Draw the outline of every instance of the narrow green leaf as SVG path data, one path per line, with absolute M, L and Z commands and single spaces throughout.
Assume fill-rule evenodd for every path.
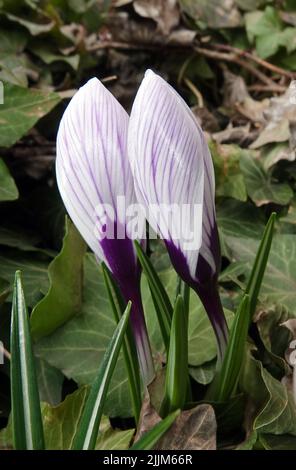
M 178 280 L 176 296 L 180 295 L 183 297 L 184 305 L 184 309 L 187 319 L 189 318 L 190 298 L 190 288 L 179 276 Z
M 177 417 L 180 413 L 180 410 L 176 410 L 170 414 L 141 437 L 129 450 L 149 450 L 153 448 L 160 439 L 167 431 L 172 425 Z
M 128 323 L 129 316 L 131 308 L 131 302 L 129 302 L 125 311 L 120 320 L 112 337 L 102 362 L 99 368 L 98 374 L 92 386 L 75 436 L 72 448 L 74 450 L 93 450 L 95 447 L 104 406 L 107 393 L 114 369 L 117 361 Z
M 259 246 L 254 264 L 252 270 L 248 283 L 246 290 L 246 294 L 249 294 L 250 299 L 249 320 L 249 324 L 251 323 L 253 315 L 255 311 L 258 296 L 267 264 L 273 236 L 274 226 L 276 218 L 276 213 L 272 213 L 265 228 L 262 239 Z
M 207 398 L 216 401 L 227 401 L 235 394 L 241 368 L 243 363 L 248 332 L 249 327 L 255 310 L 258 296 L 265 271 L 271 246 L 276 215 L 274 212 L 270 217 L 265 229 L 255 260 L 245 294 L 236 313 L 235 318 L 230 331 L 229 340 L 221 369 L 208 390 Z
M 190 301 L 190 288 L 179 276 L 178 278 L 178 282 L 177 287 L 176 298 L 177 300 L 178 295 L 181 295 L 183 299 L 184 303 L 184 312 L 188 326 L 189 329 L 189 323 Z M 187 382 L 187 391 L 186 402 L 191 402 L 192 400 L 192 393 L 190 381 L 190 376 L 188 373 Z M 188 350 L 189 348 L 189 330 L 188 332 Z M 189 361 L 189 351 L 188 353 L 188 363 Z
M 173 309 L 169 298 L 166 291 L 161 282 L 159 277 L 150 260 L 148 256 L 144 252 L 142 248 L 138 242 L 135 242 L 136 249 L 138 258 L 148 281 L 151 294 L 157 315 L 161 332 L 166 349 L 168 352 L 170 333 L 170 327 L 173 313 Z
M 12 305 L 11 336 L 11 392 L 12 414 L 13 442 L 15 450 L 40 450 L 44 449 L 44 439 L 39 396 L 36 373 L 29 326 L 29 322 L 23 290 L 20 270 L 15 273 L 15 281 Z
M 171 329 L 169 351 L 167 363 L 165 390 L 164 399 L 161 408 L 161 415 L 165 416 L 169 413 L 184 406 L 186 399 L 188 387 L 188 320 L 185 313 L 184 303 L 183 298 L 179 295 L 176 300 L 173 316 Z
M 235 395 L 240 373 L 244 358 L 249 325 L 249 318 L 250 300 L 249 295 L 244 295 L 235 316 L 229 335 L 229 339 L 221 369 L 211 385 L 207 394 L 207 399 L 219 402 L 225 402 Z
M 128 376 L 130 389 L 135 417 L 136 421 L 138 421 L 140 414 L 142 398 L 141 389 L 141 380 L 140 371 L 136 347 L 130 324 L 128 324 L 126 333 L 123 344 L 123 353 Z M 116 322 L 119 322 L 125 308 L 125 303 L 118 287 L 115 282 L 111 273 L 105 264 L 102 262 L 102 271 L 107 291 L 113 312 Z

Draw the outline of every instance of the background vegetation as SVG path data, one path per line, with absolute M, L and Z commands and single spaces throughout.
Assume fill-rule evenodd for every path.
M 253 326 L 253 355 L 249 351 L 241 388 L 250 396 L 244 413 L 234 412 L 238 419 L 218 437 L 218 445 L 235 447 L 296 448 L 296 409 L 291 393 L 291 368 L 284 357 L 296 329 L 295 289 L 296 285 L 296 86 L 288 88 L 292 79 L 296 79 L 296 5 L 294 0 L 279 1 L 257 0 L 150 0 L 82 0 L 1 0 L 0 5 L 0 79 L 4 84 L 4 102 L 0 107 L 0 336 L 6 350 L 6 358 L 0 373 L 0 424 L 5 429 L 10 412 L 9 373 L 9 331 L 13 280 L 16 269 L 22 269 L 26 300 L 30 310 L 41 397 L 48 448 L 69 448 L 86 396 L 86 386 L 92 382 L 115 326 L 100 268 L 71 223 L 65 223 L 65 212 L 56 187 L 54 170 L 55 138 L 60 119 L 69 99 L 80 85 L 93 76 L 100 78 L 125 107 L 129 109 L 145 70 L 150 67 L 168 80 L 192 107 L 207 135 L 215 166 L 218 221 L 223 255 L 223 263 L 220 279 L 221 293 L 229 321 L 245 286 L 264 227 L 272 210 L 277 213 L 275 235 Z M 120 356 L 109 392 L 98 444 L 100 448 L 128 448 L 134 431 L 125 367 Z M 205 313 L 196 296 L 192 295 L 189 325 L 189 357 L 190 373 L 198 395 L 213 378 L 216 356 L 215 340 Z M 148 288 L 143 281 L 143 298 L 155 356 L 159 365 L 165 361 L 164 350 Z M 171 297 L 175 296 L 176 278 L 161 244 L 151 245 L 151 257 Z M 213 416 L 207 412 L 207 447 L 215 446 Z M 10 427 L 0 432 L 0 448 L 11 448 Z

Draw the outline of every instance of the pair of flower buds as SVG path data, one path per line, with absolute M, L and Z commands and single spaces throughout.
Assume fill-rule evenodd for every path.
M 220 262 L 220 248 L 215 215 L 214 194 L 215 188 L 213 167 L 210 153 L 202 131 L 192 112 L 178 93 L 158 75 L 148 70 L 139 88 L 129 116 L 119 103 L 97 78 L 92 78 L 73 97 L 64 114 L 58 131 L 56 169 L 58 187 L 69 215 L 85 240 L 100 261 L 104 261 L 111 271 L 119 286 L 126 301 L 132 300 L 131 322 L 144 382 L 149 382 L 153 376 L 153 365 L 140 294 L 140 273 L 130 227 L 125 214 L 118 206 L 118 196 L 124 196 L 125 206 L 137 204 L 146 209 L 145 214 L 151 227 L 165 242 L 172 264 L 181 278 L 197 292 L 208 314 L 217 338 L 218 354 L 222 357 L 227 339 L 227 327 L 217 288 L 217 279 Z M 167 213 L 168 207 L 187 208 L 180 222 L 180 211 L 172 210 L 168 218 Z M 115 228 L 113 237 L 101 236 L 112 223 Z M 191 227 L 194 220 L 194 243 L 188 244 L 187 234 L 192 232 Z M 113 208 L 113 216 L 109 215 L 101 209 L 107 206 Z M 145 229 L 138 239 L 144 247 Z

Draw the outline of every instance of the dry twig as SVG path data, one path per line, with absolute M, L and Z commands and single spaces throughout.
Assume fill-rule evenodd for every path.
M 295 79 L 296 77 L 296 73 L 291 72 L 284 69 L 262 59 L 257 56 L 256 55 L 244 50 L 233 47 L 233 46 L 221 44 L 214 44 L 213 47 L 217 49 L 232 52 L 237 55 L 240 56 L 247 58 L 253 61 L 259 65 L 273 72 L 282 76 L 284 76 L 290 79 Z
M 213 44 L 207 47 L 196 46 L 193 42 L 192 49 L 199 54 L 210 59 L 233 63 L 234 63 L 243 68 L 259 80 L 263 84 L 255 84 L 248 88 L 251 90 L 257 91 L 281 93 L 285 91 L 286 87 L 277 83 L 271 78 L 250 63 L 250 61 L 278 75 L 283 78 L 296 79 L 296 73 L 290 72 L 283 69 L 262 59 L 251 53 L 228 45 L 220 44 Z M 159 48 L 159 45 L 155 44 L 135 44 L 127 42 L 109 41 L 99 41 L 98 43 L 88 49 L 90 51 L 94 51 L 102 49 L 135 50 L 154 50 Z M 168 48 L 188 48 L 188 45 L 166 43 L 163 47 Z
M 260 71 L 252 66 L 250 63 L 240 59 L 237 55 L 233 53 L 221 52 L 210 49 L 199 47 L 195 47 L 194 50 L 200 54 L 206 57 L 218 60 L 235 63 L 248 71 L 255 76 L 261 81 L 267 85 L 271 86 L 274 90 L 281 91 L 282 87 L 278 86 L 275 82 Z

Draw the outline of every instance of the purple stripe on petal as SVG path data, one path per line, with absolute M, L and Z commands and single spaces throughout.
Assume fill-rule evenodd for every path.
M 138 354 L 143 374 L 143 380 L 146 386 L 153 372 L 153 366 L 139 289 L 140 273 L 132 240 L 127 236 L 128 222 L 125 218 L 125 211 L 116 206 L 123 203 L 116 198 L 123 195 L 126 208 L 137 202 L 130 165 L 127 155 L 127 147 L 128 115 L 117 101 L 97 79 L 92 79 L 75 94 L 67 108 L 60 124 L 57 140 L 57 154 L 56 165 L 58 186 L 66 208 L 74 223 L 99 260 L 105 261 L 122 289 L 127 300 L 132 300 L 132 320 Z M 132 296 L 126 292 L 127 287 L 131 290 Z
M 197 293 L 208 315 L 216 335 L 218 347 L 218 356 L 220 360 L 223 356 L 228 338 L 228 329 L 218 291 L 217 275 L 213 275 L 212 269 L 205 259 L 200 254 L 198 258 L 197 269 L 197 280 L 193 280 L 190 273 L 186 259 L 182 251 L 171 242 L 166 242 L 166 244 L 170 258 L 175 269 L 183 280 L 185 282 Z
M 187 260 L 184 254 L 178 246 L 173 242 L 169 240 L 165 240 L 165 243 L 172 263 L 175 269 L 180 276 L 183 280 L 185 282 L 193 288 L 194 282 L 189 269 Z
M 136 193 L 139 201 L 145 205 L 155 204 L 160 205 L 166 204 L 170 206 L 188 204 L 203 204 L 203 182 L 204 164 L 201 152 L 201 145 L 195 122 L 188 114 L 184 101 L 159 77 L 151 72 L 147 72 L 138 92 L 131 113 L 128 137 L 128 151 L 135 182 Z M 148 220 L 153 229 L 169 239 L 174 237 L 171 228 L 180 226 L 179 220 L 175 216 L 170 227 L 163 216 L 158 221 L 152 211 L 148 212 Z M 189 264 L 191 268 L 197 258 L 197 254 L 188 250 L 187 254 L 188 258 L 192 258 Z M 185 233 L 190 233 L 191 220 L 183 220 Z M 199 228 L 201 232 L 202 219 Z M 201 234 L 196 238 L 201 239 Z
M 115 222 L 114 239 L 105 238 L 101 240 L 100 244 L 104 253 L 104 256 L 114 276 L 119 283 L 129 282 L 132 284 L 138 281 L 140 274 L 133 244 L 133 241 L 125 236 L 125 238 L 117 239 L 117 233 L 125 233 L 125 227 L 123 227 L 119 224 Z M 106 230 L 108 230 L 108 223 L 114 225 L 112 221 L 107 222 Z
M 58 184 L 66 207 L 69 211 L 74 223 L 81 228 L 84 216 L 88 221 L 83 230 L 83 236 L 99 258 L 102 258 L 102 249 L 94 247 L 94 235 L 95 227 L 98 222 L 95 209 L 103 204 L 109 204 L 116 209 L 116 197 L 124 194 L 126 206 L 136 203 L 132 174 L 127 156 L 127 143 L 128 115 L 106 88 L 96 79 L 92 79 L 83 86 L 72 99 L 65 112 L 60 125 L 57 140 L 57 166 Z M 74 207 L 80 207 L 74 211 Z
M 200 284 L 196 286 L 195 290 L 203 304 L 206 311 L 213 327 L 216 336 L 218 348 L 218 359 L 220 362 L 224 355 L 228 339 L 228 329 L 224 314 L 223 309 L 218 291 L 217 283 L 208 283 L 205 285 Z
M 220 248 L 215 216 L 214 195 L 215 187 L 213 166 L 210 153 L 203 133 L 193 114 L 184 101 L 165 81 L 151 71 L 147 71 L 137 94 L 131 113 L 128 135 L 128 151 L 135 183 L 136 193 L 139 201 L 148 207 L 148 220 L 153 229 L 165 238 L 166 245 L 173 265 L 183 280 L 189 284 L 199 295 L 213 324 L 218 341 L 220 355 L 223 352 L 227 335 L 227 328 L 217 289 L 217 280 L 220 263 Z M 182 230 L 177 240 L 173 229 L 180 226 L 179 214 L 167 219 L 164 210 L 172 207 L 175 203 L 179 204 L 181 212 L 185 205 L 190 204 L 190 215 L 182 219 Z M 187 244 L 186 236 L 191 233 L 191 219 L 197 214 L 193 209 L 198 205 L 202 205 L 200 220 L 195 220 L 197 227 L 194 239 L 196 246 Z M 150 204 L 156 204 L 161 211 L 159 221 L 149 209 Z M 163 203 L 167 205 L 166 209 L 162 208 Z

